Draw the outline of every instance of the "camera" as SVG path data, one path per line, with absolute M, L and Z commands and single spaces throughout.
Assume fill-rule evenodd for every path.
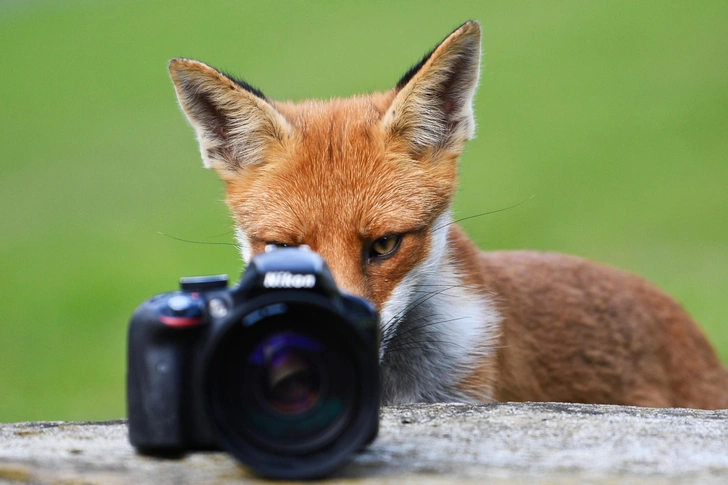
M 322 257 L 304 246 L 279 248 L 272 247 L 252 258 L 238 285 L 228 288 L 227 276 L 181 278 L 181 290 L 155 296 L 140 304 L 131 318 L 128 336 L 127 397 L 129 440 L 141 454 L 176 456 L 188 451 L 225 450 L 261 476 L 283 479 L 305 479 L 329 475 L 377 436 L 379 408 L 379 337 L 377 313 L 369 301 L 340 292 Z

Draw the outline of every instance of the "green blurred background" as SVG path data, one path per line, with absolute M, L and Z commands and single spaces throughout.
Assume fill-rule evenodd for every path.
M 728 354 L 728 5 L 725 0 L 693 2 L 634 1 L 474 2 L 416 2 L 66 1 L 0 0 L 0 387 L 0 421 L 39 420 L 93 420 L 124 417 L 125 334 L 128 317 L 141 299 L 176 287 L 178 276 L 215 273 L 238 276 L 242 266 L 234 246 L 184 243 L 159 234 L 206 242 L 232 242 L 231 224 L 222 200 L 222 187 L 212 172 L 203 171 L 193 133 L 177 106 L 165 65 L 175 55 L 195 58 L 242 77 L 275 99 L 327 98 L 390 88 L 425 52 L 466 19 L 477 18 L 483 24 L 484 68 L 476 104 L 479 134 L 464 154 L 456 217 L 465 217 L 527 201 L 515 208 L 463 223 L 483 248 L 535 248 L 572 253 L 604 261 L 644 275 L 677 297 L 701 323 L 726 361 Z

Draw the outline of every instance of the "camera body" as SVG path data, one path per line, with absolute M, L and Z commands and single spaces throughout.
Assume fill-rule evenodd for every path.
M 299 479 L 325 476 L 344 464 L 351 454 L 373 440 L 377 434 L 379 406 L 379 331 L 376 311 L 367 300 L 340 293 L 323 259 L 306 247 L 274 249 L 253 257 L 238 285 L 228 289 L 227 276 L 181 278 L 181 290 L 157 295 L 140 304 L 131 318 L 128 337 L 127 405 L 130 443 L 142 454 L 173 455 L 196 450 L 225 450 L 258 473 L 272 478 Z

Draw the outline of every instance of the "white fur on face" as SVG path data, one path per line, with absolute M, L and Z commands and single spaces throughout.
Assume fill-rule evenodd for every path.
M 426 259 L 409 273 L 395 289 L 381 311 L 382 341 L 380 360 L 382 367 L 382 403 L 389 405 L 417 402 L 479 402 L 492 400 L 486 391 L 477 396 L 465 396 L 456 385 L 477 367 L 478 362 L 492 353 L 498 327 L 502 318 L 490 300 L 475 289 L 466 287 L 452 262 L 447 240 L 451 216 L 446 212 L 435 221 L 431 249 Z
M 437 270 L 438 264 L 444 253 L 448 234 L 447 228 L 446 227 L 434 233 L 432 237 L 430 252 L 426 259 L 407 274 L 403 279 L 394 289 L 387 302 L 385 302 L 380 313 L 382 329 L 382 336 L 395 333 L 401 321 L 411 309 L 418 295 L 423 295 L 431 290 L 421 285 L 427 284 L 428 276 Z M 449 223 L 451 218 L 449 213 L 445 213 L 437 219 L 433 225 L 434 228 L 445 226 Z M 380 349 L 380 363 L 386 351 L 389 341 L 383 338 L 382 345 Z M 432 289 L 436 291 L 437 287 Z
M 238 246 L 241 252 L 243 260 L 246 265 L 248 264 L 252 256 L 252 250 L 249 238 L 240 227 L 235 227 L 236 238 L 238 242 Z

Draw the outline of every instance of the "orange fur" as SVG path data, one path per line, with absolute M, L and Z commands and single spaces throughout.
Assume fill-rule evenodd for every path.
M 341 289 L 368 298 L 382 312 L 384 400 L 389 403 L 451 399 L 466 400 L 560 401 L 711 408 L 728 407 L 728 375 L 701 331 L 677 303 L 643 280 L 615 269 L 573 257 L 533 252 L 481 253 L 459 228 L 449 224 L 449 212 L 457 182 L 457 161 L 466 140 L 473 136 L 472 99 L 479 75 L 480 27 L 469 21 L 450 35 L 392 90 L 386 93 L 321 102 L 308 101 L 297 104 L 272 101 L 244 83 L 232 79 L 197 61 L 176 58 L 169 66 L 181 105 L 198 134 L 203 159 L 223 180 L 245 259 L 262 251 L 267 244 L 308 245 L 324 257 Z M 372 243 L 382 237 L 400 237 L 400 245 L 387 257 L 371 256 Z

